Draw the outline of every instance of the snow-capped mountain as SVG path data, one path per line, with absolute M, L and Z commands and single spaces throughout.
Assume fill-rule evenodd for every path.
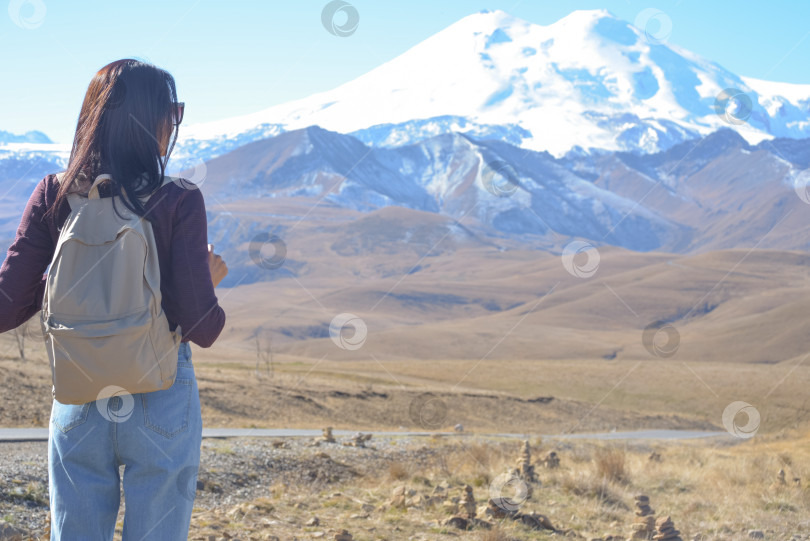
M 774 137 L 810 137 L 810 85 L 785 84 L 738 76 L 719 65 L 672 44 L 648 41 L 643 31 L 603 10 L 575 11 L 553 24 L 542 27 L 495 9 L 469 15 L 367 73 L 333 89 L 243 116 L 182 127 L 172 160 L 173 172 L 221 155 L 251 142 L 312 125 L 354 136 L 372 147 L 390 147 L 414 142 L 444 133 L 457 132 L 478 138 L 495 139 L 528 149 L 546 151 L 556 156 L 600 150 L 624 150 L 645 153 L 656 152 L 729 126 L 753 144 Z M 4 137 L 0 131 L 0 157 L 22 158 L 27 152 L 62 163 L 67 161 L 69 145 L 46 145 L 42 137 Z
M 312 125 L 353 135 L 371 146 L 395 146 L 452 131 L 501 140 L 533 150 L 545 150 L 559 157 L 572 149 L 598 149 L 655 152 L 725 127 L 733 127 L 751 144 L 769 137 L 810 137 L 810 85 L 790 85 L 740 77 L 717 64 L 674 45 L 649 42 L 641 30 L 604 10 L 576 11 L 549 26 L 537 25 L 497 10 L 471 14 L 373 70 L 332 90 L 232 119 L 188 126 L 179 140 L 178 159 L 209 159 L 245 142 Z

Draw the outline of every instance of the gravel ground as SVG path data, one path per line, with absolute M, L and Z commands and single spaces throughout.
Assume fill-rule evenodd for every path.
M 402 461 L 416 466 L 430 460 L 435 453 L 434 449 L 422 445 L 412 437 L 375 437 L 365 448 L 341 445 L 349 439 L 337 437 L 338 443 L 316 442 L 317 438 L 236 438 L 203 440 L 195 509 L 208 510 L 227 507 L 265 497 L 272 497 L 271 486 L 307 486 L 314 494 L 331 485 L 337 485 L 376 470 L 387 472 L 390 461 Z M 49 509 L 48 498 L 47 442 L 7 442 L 0 445 L 0 520 L 12 524 L 37 540 L 47 527 Z M 118 517 L 123 518 L 123 504 Z

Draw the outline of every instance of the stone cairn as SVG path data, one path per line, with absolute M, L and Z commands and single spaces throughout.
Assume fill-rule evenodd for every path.
M 636 509 L 635 513 L 636 517 L 632 526 L 632 534 L 627 541 L 645 540 L 649 540 L 651 536 L 655 531 L 655 519 L 654 515 L 655 511 L 650 507 L 648 495 L 638 495 L 634 497 Z
M 528 440 L 524 440 L 521 453 L 516 462 L 517 467 L 515 472 L 523 481 L 532 482 L 536 481 L 536 475 L 535 477 L 534 467 L 531 463 L 531 452 L 530 445 Z
M 476 514 L 476 504 L 473 492 L 473 488 L 469 485 L 465 485 L 464 490 L 459 505 L 464 516 L 469 519 L 475 518 Z
M 674 523 L 669 516 L 659 518 L 656 522 L 656 533 L 653 537 L 653 540 L 658 541 L 682 541 L 679 531 L 675 529 Z
M 473 493 L 473 488 L 469 485 L 465 485 L 462 495 L 458 503 L 458 515 L 453 516 L 446 520 L 444 524 L 453 526 L 459 529 L 465 530 L 469 530 L 475 527 L 490 529 L 492 525 L 488 522 L 476 518 L 476 502 Z
M 543 460 L 542 462 L 545 468 L 550 469 L 555 469 L 559 467 L 560 461 L 559 457 L 555 451 L 551 451 Z

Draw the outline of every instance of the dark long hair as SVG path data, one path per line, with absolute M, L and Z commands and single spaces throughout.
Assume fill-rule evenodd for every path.
M 83 184 L 85 193 L 95 178 L 104 173 L 111 175 L 111 195 L 119 196 L 124 192 L 125 197 L 119 198 L 128 209 L 140 217 L 145 217 L 147 213 L 142 202 L 137 198 L 149 195 L 162 184 L 170 154 L 177 138 L 177 129 L 172 125 L 177 96 L 174 78 L 167 72 L 148 63 L 132 59 L 122 59 L 111 63 L 100 69 L 90 82 L 81 108 L 67 170 L 58 190 L 56 200 L 49 211 L 56 217 L 69 192 L 82 192 L 74 179 Z M 171 139 L 165 157 L 161 156 L 161 143 L 167 134 Z

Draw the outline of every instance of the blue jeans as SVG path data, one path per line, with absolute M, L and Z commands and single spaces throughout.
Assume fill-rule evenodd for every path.
M 169 389 L 150 393 L 122 394 L 80 405 L 65 405 L 54 400 L 50 419 L 48 460 L 51 519 L 51 540 L 112 540 L 120 502 L 120 485 L 119 466 L 124 465 L 123 482 L 125 509 L 122 540 L 187 540 L 195 494 L 201 446 L 202 423 L 198 390 L 189 343 L 180 344 L 176 381 Z

